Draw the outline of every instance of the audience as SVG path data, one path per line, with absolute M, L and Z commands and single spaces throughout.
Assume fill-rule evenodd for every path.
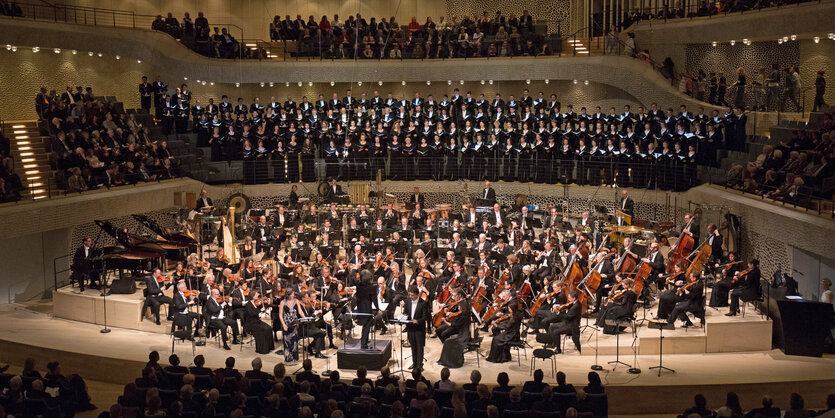
M 3 366 L 0 370 L 0 416 L 5 416 L 4 413 L 10 416 L 30 416 L 34 415 L 32 408 L 39 408 L 41 415 L 72 416 L 77 413 L 95 409 L 95 405 L 91 404 L 87 389 L 86 383 L 79 375 L 75 374 L 64 376 L 61 371 L 60 364 L 56 361 L 48 362 L 46 374 L 42 376 L 37 369 L 37 364 L 34 358 L 26 358 L 20 375 L 10 375 L 5 373 L 9 366 Z
M 647 7 L 637 8 L 625 14 L 621 27 L 626 28 L 637 22 L 645 20 L 666 20 L 671 19 L 701 17 L 760 9 L 804 2 L 810 0 L 721 0 L 717 2 L 702 0 L 697 3 L 693 2 L 686 10 L 683 2 L 677 2 L 675 7 L 670 7 L 670 3 L 665 3 L 654 11 Z

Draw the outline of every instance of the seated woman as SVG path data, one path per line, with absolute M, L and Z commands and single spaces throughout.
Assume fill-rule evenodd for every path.
M 438 363 L 449 368 L 458 368 L 463 366 L 464 358 L 464 353 L 466 346 L 470 339 L 471 307 L 462 290 L 459 288 L 453 290 L 453 302 L 456 306 L 454 312 L 449 312 L 443 322 L 436 331 L 437 336 L 443 343 L 442 353 Z
M 709 306 L 716 308 L 729 306 L 729 294 L 733 287 L 733 279 L 736 272 L 741 271 L 741 265 L 735 252 L 728 252 L 728 262 L 723 266 L 717 263 L 714 268 L 721 268 L 721 279 L 716 282 L 712 291 Z
M 519 335 L 521 323 L 523 316 L 522 312 L 519 308 L 519 304 L 512 302 L 508 304 L 510 312 L 494 320 L 493 325 L 493 338 L 491 344 L 491 349 L 486 361 L 498 363 L 511 361 L 510 343 L 514 341 L 519 341 Z M 502 297 L 510 297 L 509 293 L 505 291 Z
M 250 291 L 250 297 L 245 306 L 245 329 L 247 333 L 252 335 L 255 340 L 256 352 L 259 354 L 269 354 L 274 348 L 274 342 L 272 334 L 272 327 L 260 319 L 260 313 L 265 307 L 260 298 L 261 294 L 256 290 Z
M 605 324 L 605 320 L 617 320 L 623 318 L 630 317 L 633 312 L 633 307 L 637 300 L 637 295 L 634 290 L 634 281 L 631 279 L 621 279 L 621 275 L 619 272 L 615 277 L 620 286 L 614 292 L 610 292 L 610 296 L 606 303 L 602 306 L 597 320 L 596 325 L 602 327 L 605 334 L 615 334 L 620 331 L 614 326 Z

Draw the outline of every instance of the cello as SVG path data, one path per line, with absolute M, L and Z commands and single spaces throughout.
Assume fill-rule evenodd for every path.
M 562 290 L 549 293 L 545 291 L 542 292 L 528 310 L 528 314 L 533 317 L 547 299 L 557 296 Z

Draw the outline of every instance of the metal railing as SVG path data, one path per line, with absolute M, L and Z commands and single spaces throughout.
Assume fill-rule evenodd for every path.
M 792 6 L 799 6 L 805 3 L 821 3 L 823 0 L 801 0 L 777 1 L 773 6 L 771 1 L 763 0 L 750 0 L 738 3 L 740 7 L 730 7 L 723 9 L 719 7 L 712 7 L 716 3 L 699 0 L 682 0 L 681 7 L 673 9 L 669 7 L 670 1 L 660 0 L 640 0 L 637 7 L 632 10 L 627 10 L 620 27 L 625 29 L 635 24 L 639 24 L 643 22 L 650 22 L 654 23 L 672 21 L 678 21 L 684 19 L 711 18 L 755 12 L 772 9 L 777 9 Z M 639 13 L 638 17 L 633 16 L 634 11 Z
M 74 252 L 53 258 L 53 290 L 57 290 L 61 287 L 65 286 L 71 282 L 72 268 L 72 259 Z M 63 266 L 59 270 L 59 263 Z M 60 280 L 59 276 L 63 276 Z M 46 289 L 48 292 L 50 289 Z

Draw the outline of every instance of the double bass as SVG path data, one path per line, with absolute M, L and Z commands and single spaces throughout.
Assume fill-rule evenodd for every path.
M 689 234 L 682 232 L 679 238 L 668 254 L 668 261 L 666 267 L 666 272 L 670 274 L 673 270 L 675 265 L 679 263 L 685 263 L 690 262 L 688 258 L 696 245 L 693 237 Z M 684 227 L 683 230 L 688 230 L 696 218 L 697 212 Z
M 702 272 L 704 265 L 712 255 L 712 248 L 709 244 L 707 246 L 708 240 L 705 240 L 705 242 L 701 244 L 699 248 L 690 255 L 691 256 L 695 255 L 695 256 L 686 270 L 686 277 L 689 277 L 692 272 L 697 274 Z

